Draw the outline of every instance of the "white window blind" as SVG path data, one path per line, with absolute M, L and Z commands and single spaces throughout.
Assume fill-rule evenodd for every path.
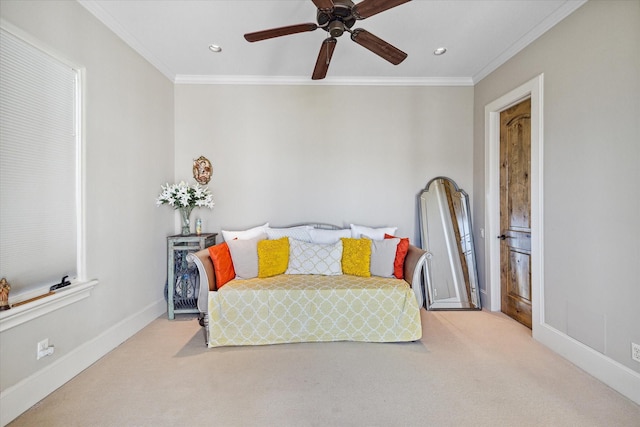
M 18 294 L 60 282 L 61 276 L 78 277 L 78 218 L 79 124 L 79 72 L 7 31 L 0 29 L 0 277 L 5 277 L 12 286 L 11 295 Z

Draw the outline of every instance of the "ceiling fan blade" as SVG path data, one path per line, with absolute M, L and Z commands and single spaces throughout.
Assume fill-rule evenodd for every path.
M 397 65 L 403 61 L 407 56 L 407 54 L 383 40 L 363 29 L 355 29 L 351 34 L 351 39 L 362 46 L 368 49 L 379 56 L 395 65 Z
M 306 23 L 276 28 L 245 34 L 244 36 L 247 41 L 252 42 L 260 41 L 262 40 L 304 32 L 313 31 L 319 27 L 314 23 Z
M 357 19 L 364 19 L 407 2 L 411 0 L 364 0 L 357 4 L 352 8 L 352 12 L 353 16 Z
M 324 79 L 327 73 L 331 59 L 337 43 L 337 39 L 330 37 L 323 41 L 312 76 L 312 80 L 319 80 Z
M 334 4 L 332 0 L 312 0 L 315 5 L 318 9 L 324 10 L 328 10 L 334 8 Z

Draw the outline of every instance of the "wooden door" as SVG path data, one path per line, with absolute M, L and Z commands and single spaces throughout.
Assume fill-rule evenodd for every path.
M 500 211 L 501 247 L 500 251 L 501 273 L 501 311 L 530 328 L 532 324 L 531 315 L 531 186 L 530 182 L 531 168 L 531 101 L 528 99 L 500 113 Z

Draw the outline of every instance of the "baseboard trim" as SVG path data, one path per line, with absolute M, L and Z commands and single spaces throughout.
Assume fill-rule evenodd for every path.
M 634 402 L 640 405 L 640 374 L 561 332 L 547 324 L 540 324 L 534 331 L 534 338 L 577 366 Z
M 138 312 L 117 323 L 106 331 L 77 348 L 46 367 L 0 393 L 0 425 L 4 427 L 14 419 L 108 353 L 147 325 L 166 311 L 166 302 L 162 299 L 145 307 Z

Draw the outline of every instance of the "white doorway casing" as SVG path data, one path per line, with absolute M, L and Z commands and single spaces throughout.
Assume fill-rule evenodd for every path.
M 544 295 L 543 192 L 543 91 L 544 74 L 541 74 L 485 106 L 485 281 L 484 306 L 491 311 L 501 311 L 500 260 L 500 244 L 497 238 L 500 234 L 500 112 L 527 98 L 531 97 L 531 241 L 532 337 L 603 382 L 640 405 L 640 375 L 636 372 L 551 326 L 545 322 L 544 309 Z
M 485 306 L 491 311 L 501 311 L 500 260 L 500 241 L 496 238 L 501 234 L 500 225 L 500 112 L 526 99 L 531 98 L 531 251 L 532 332 L 535 339 L 540 326 L 544 323 L 543 272 L 543 199 L 542 194 L 543 186 L 543 73 L 485 106 L 485 226 L 486 282 Z

